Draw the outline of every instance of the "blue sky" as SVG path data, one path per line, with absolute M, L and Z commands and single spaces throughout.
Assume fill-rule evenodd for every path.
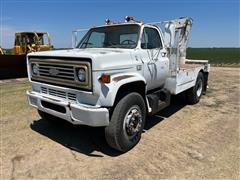
M 240 47 L 240 37 L 239 33 L 240 25 L 240 4 L 239 0 L 184 0 L 180 1 L 174 0 L 118 0 L 114 1 L 106 0 L 88 0 L 80 1 L 72 0 L 67 1 L 59 0 L 0 0 L 0 19 L 1 25 L 0 30 L 1 34 L 0 39 L 0 46 L 7 48 L 13 47 L 14 36 L 14 32 L 19 31 L 47 31 L 51 34 L 54 47 L 71 47 L 71 31 L 78 28 L 84 28 L 104 24 L 104 20 L 107 18 L 121 22 L 126 15 L 133 15 L 137 19 L 141 19 L 146 22 L 174 19 L 174 18 L 188 16 L 193 18 L 194 22 L 189 44 L 190 47 Z

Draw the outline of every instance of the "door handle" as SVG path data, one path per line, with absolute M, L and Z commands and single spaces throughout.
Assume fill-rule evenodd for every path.
M 166 54 L 166 52 L 162 52 L 161 55 L 162 57 L 166 57 L 167 52 Z

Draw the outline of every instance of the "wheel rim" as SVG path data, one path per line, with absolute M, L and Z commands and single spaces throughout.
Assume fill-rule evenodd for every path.
M 197 84 L 197 96 L 200 97 L 201 96 L 203 87 L 202 88 L 203 84 L 202 80 L 199 80 Z
M 123 126 L 124 133 L 127 137 L 131 138 L 136 136 L 141 129 L 142 125 L 142 114 L 140 108 L 137 106 L 132 106 L 128 111 L 125 116 Z

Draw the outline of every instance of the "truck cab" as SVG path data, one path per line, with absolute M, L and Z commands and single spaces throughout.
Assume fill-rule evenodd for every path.
M 139 21 L 135 21 L 133 17 L 127 15 L 125 23 L 117 23 L 107 20 L 105 25 L 91 28 L 86 33 L 73 49 L 39 52 L 35 52 L 28 54 L 27 58 L 28 74 L 29 80 L 32 85 L 32 91 L 28 91 L 27 94 L 30 105 L 38 109 L 39 114 L 43 119 L 50 120 L 61 118 L 76 125 L 101 126 L 105 127 L 105 136 L 108 143 L 112 148 L 125 152 L 131 149 L 139 142 L 146 120 L 146 116 L 154 114 L 166 107 L 170 104 L 171 95 L 175 95 L 181 93 L 186 93 L 187 100 L 191 105 L 199 102 L 202 94 L 206 92 L 207 83 L 208 79 L 209 65 L 207 61 L 195 61 L 186 59 L 186 46 L 190 29 L 193 21 L 189 18 L 183 18 L 164 22 L 150 23 L 143 23 Z M 158 25 L 165 22 L 165 31 Z

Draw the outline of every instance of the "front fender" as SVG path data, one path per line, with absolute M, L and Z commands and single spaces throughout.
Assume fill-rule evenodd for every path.
M 136 82 L 140 82 L 138 81 L 144 82 L 145 85 L 146 83 L 145 79 L 141 74 L 137 73 L 119 73 L 117 74 L 112 74 L 110 83 L 106 84 L 102 83 L 100 83 L 101 89 L 99 100 L 102 107 L 103 106 L 110 107 L 114 105 L 114 103 L 117 93 L 121 86 L 129 83 Z M 133 89 L 131 90 L 134 90 L 134 87 L 132 87 Z

